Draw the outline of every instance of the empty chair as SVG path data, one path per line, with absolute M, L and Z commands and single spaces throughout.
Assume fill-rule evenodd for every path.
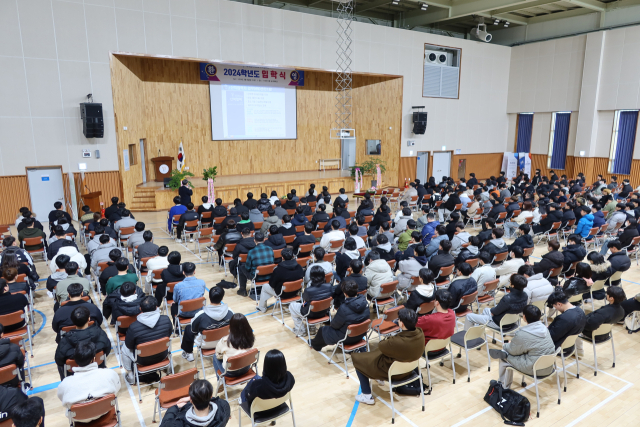
M 328 363 L 331 364 L 335 353 L 338 348 L 342 350 L 344 366 L 347 378 L 349 378 L 349 372 L 346 358 L 346 354 L 360 349 L 365 347 L 369 352 L 369 345 L 367 333 L 371 325 L 371 320 L 367 320 L 358 324 L 353 324 L 348 326 L 347 331 L 343 339 L 340 340 L 335 346 Z M 356 337 L 363 334 L 363 339 L 359 342 L 351 344 L 345 344 L 344 341 L 350 337 Z
M 391 295 L 384 297 L 380 296 L 372 298 L 371 302 L 375 306 L 377 317 L 380 317 L 380 312 L 379 308 L 388 305 L 392 304 L 396 305 L 396 291 L 399 281 L 396 280 L 391 282 L 385 283 L 380 285 L 380 295 Z
M 577 355 L 577 349 L 575 345 L 577 339 L 580 335 L 571 335 L 566 338 L 561 345 L 560 350 L 561 348 L 560 354 L 562 362 L 564 378 L 564 392 L 568 391 L 567 390 L 567 373 L 565 364 L 565 360 L 573 355 L 576 361 L 576 370 L 577 368 L 576 378 L 580 379 L 579 366 L 579 359 Z M 569 351 L 565 351 L 569 349 Z
M 461 357 L 461 351 L 464 347 L 467 365 L 468 375 L 468 382 L 470 382 L 470 367 L 468 350 L 479 348 L 485 345 L 486 347 L 488 362 L 488 371 L 490 371 L 491 359 L 490 360 L 488 341 L 486 336 L 485 327 L 481 325 L 477 326 L 474 326 L 465 331 L 464 330 L 456 333 L 451 337 L 451 343 L 461 348 L 460 351 L 456 357 Z
M 428 383 L 429 391 L 426 393 L 430 395 L 433 389 L 430 372 L 430 363 L 435 362 L 440 362 L 440 365 L 443 366 L 443 360 L 447 357 L 449 357 L 451 362 L 453 375 L 453 384 L 455 384 L 455 367 L 453 359 L 453 354 L 451 350 L 451 337 L 444 339 L 432 339 L 428 341 L 425 347 L 425 359 L 428 376 Z
M 399 311 L 404 308 L 404 305 L 400 305 L 386 310 L 381 317 L 373 321 L 371 325 L 371 331 L 370 335 L 375 331 L 378 335 L 379 342 L 384 337 L 396 334 L 400 332 L 400 328 L 396 321 L 398 318 Z M 431 304 L 431 309 L 429 312 L 433 310 L 436 303 L 433 302 L 424 304 Z M 423 306 L 421 305 L 417 311 Z

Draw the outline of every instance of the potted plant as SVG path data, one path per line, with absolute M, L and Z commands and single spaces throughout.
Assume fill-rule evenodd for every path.
M 375 177 L 377 172 L 376 167 L 378 164 L 380 167 L 381 173 L 385 174 L 386 170 L 386 161 L 382 159 L 368 159 L 360 164 L 351 167 L 351 178 L 355 180 L 355 171 L 358 167 L 363 176 L 370 176 Z M 383 183 L 374 183 L 375 179 L 372 182 L 372 187 L 380 186 Z
M 191 172 L 187 171 L 181 171 L 174 169 L 171 174 L 171 178 L 169 183 L 169 187 L 174 190 L 179 189 L 182 184 L 182 180 L 186 177 L 192 177 L 194 176 Z M 189 187 L 194 188 L 190 181 L 188 183 Z
M 210 177 L 215 183 L 215 179 L 217 175 L 217 166 L 214 166 L 207 169 L 203 169 L 203 180 L 207 182 Z

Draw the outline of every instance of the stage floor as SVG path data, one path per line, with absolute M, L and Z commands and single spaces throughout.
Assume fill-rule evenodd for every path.
M 261 183 L 275 183 L 284 182 L 329 179 L 348 177 L 350 176 L 350 170 L 329 170 L 325 171 L 310 171 L 288 172 L 253 174 L 218 176 L 215 181 L 216 187 L 221 186 L 243 185 Z M 154 181 L 137 185 L 140 188 L 156 188 L 163 187 L 163 183 Z M 207 183 L 200 177 L 194 177 L 190 179 L 194 187 L 206 187 Z

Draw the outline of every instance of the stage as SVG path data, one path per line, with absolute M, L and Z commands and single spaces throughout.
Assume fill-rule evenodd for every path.
M 317 191 L 321 191 L 323 186 L 327 186 L 331 195 L 338 194 L 341 187 L 348 193 L 354 192 L 354 182 L 348 170 L 329 170 L 325 171 L 310 171 L 269 173 L 222 176 L 215 178 L 215 197 L 222 199 L 224 203 L 232 203 L 236 197 L 244 201 L 248 192 L 252 192 L 257 200 L 263 192 L 270 196 L 271 191 L 275 190 L 280 198 L 284 196 L 292 189 L 296 189 L 298 197 L 304 196 L 311 183 L 315 183 Z M 177 190 L 165 189 L 161 182 L 149 182 L 136 186 L 131 211 L 169 210 L 173 205 L 173 198 L 178 194 Z M 200 177 L 194 177 L 190 179 L 194 187 L 192 200 L 195 205 L 200 205 L 201 197 L 207 195 L 207 182 Z M 391 175 L 394 179 L 387 179 L 388 176 L 383 175 L 383 186 L 395 185 L 397 178 Z M 365 181 L 373 177 L 365 177 Z

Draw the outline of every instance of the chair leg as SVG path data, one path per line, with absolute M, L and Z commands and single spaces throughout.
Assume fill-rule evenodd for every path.
M 558 391 L 558 403 L 560 406 L 561 400 L 561 396 L 560 383 L 558 371 L 556 367 L 554 365 L 554 368 L 556 372 L 556 379 Z
M 453 355 L 451 345 L 449 346 L 451 365 L 452 363 L 453 379 L 453 384 L 455 384 L 456 376 L 455 377 L 456 372 L 455 371 L 455 367 Z
M 564 392 L 568 391 L 567 390 L 567 379 L 565 363 L 565 359 L 563 354 L 561 351 L 561 359 L 563 368 L 564 380 Z
M 574 354 L 574 355 L 576 362 L 577 373 L 576 377 L 579 379 L 580 378 L 579 367 L 579 359 L 577 355 L 577 350 Z
M 158 400 L 156 397 L 156 401 L 154 403 L 154 408 L 152 420 L 152 423 L 155 423 L 155 419 L 156 413 L 158 406 Z
M 346 377 L 349 378 L 349 374 L 348 367 L 346 359 L 346 353 L 343 345 L 339 346 L 341 347 L 343 356 L 344 366 L 345 364 Z
M 489 352 L 489 347 L 487 338 L 485 333 L 485 341 L 487 353 L 488 363 L 488 372 L 490 372 L 491 362 L 491 360 Z
M 611 331 L 611 341 L 612 347 L 613 359 L 613 363 L 612 367 L 615 368 L 615 363 L 616 357 L 614 344 L 613 335 Z
M 537 412 L 537 413 L 536 417 L 539 418 L 540 410 L 539 392 L 538 387 L 538 381 L 534 371 L 534 382 L 536 393 Z
M 595 366 L 594 376 L 597 376 L 598 368 L 597 357 L 595 341 L 594 337 L 592 335 L 592 342 L 594 354 L 594 368 Z
M 427 393 L 429 395 L 431 395 L 432 389 L 431 378 L 430 374 L 429 361 L 427 355 L 428 354 L 425 354 L 425 358 L 428 376 L 428 385 L 429 389 Z
M 136 382 L 137 387 L 139 396 L 139 400 L 140 404 L 142 402 L 140 384 L 139 377 L 137 369 L 137 365 L 134 361 L 134 371 Z
M 465 354 L 467 367 L 468 375 L 468 382 L 470 382 L 470 364 L 468 354 L 468 350 L 465 344 Z
M 391 385 L 392 384 L 389 384 L 390 390 L 390 397 L 392 409 L 392 424 L 396 423 L 395 422 L 395 409 L 394 404 L 393 389 Z
M 425 401 L 423 385 L 422 372 L 420 369 L 418 369 L 419 373 L 419 377 L 420 383 L 419 382 L 420 387 L 422 403 L 422 410 L 424 413 L 425 409 Z

